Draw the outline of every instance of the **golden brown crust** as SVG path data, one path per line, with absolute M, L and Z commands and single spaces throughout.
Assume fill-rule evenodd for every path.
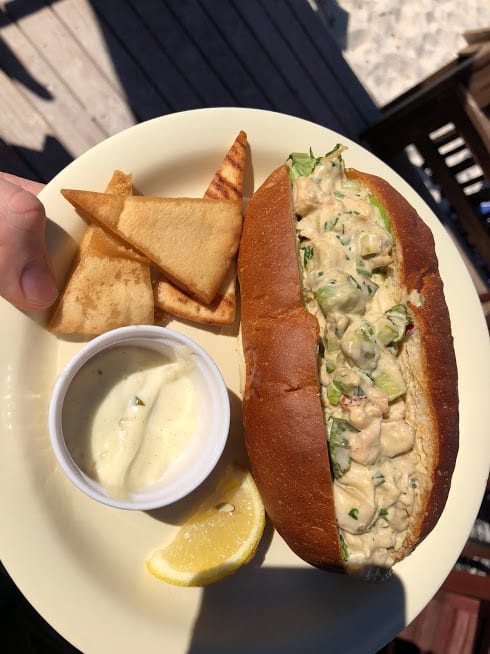
M 222 325 L 231 325 L 235 321 L 236 311 L 236 260 L 234 258 L 216 296 L 210 304 L 203 303 L 176 286 L 162 274 L 156 282 L 155 287 L 155 306 L 157 311 L 166 313 L 184 319 L 200 323 Z M 208 199 L 227 199 L 242 202 L 243 198 L 243 184 L 247 152 L 247 134 L 242 129 L 238 134 L 210 183 L 204 195 Z
M 317 370 L 317 345 L 319 329 L 317 321 L 302 305 L 300 280 L 292 218 L 289 175 L 286 167 L 281 167 L 270 176 L 252 198 L 246 210 L 238 260 L 242 313 L 242 335 L 247 375 L 243 401 L 243 413 L 246 444 L 254 476 L 268 513 L 275 527 L 294 551 L 307 562 L 319 567 L 341 568 L 343 563 L 339 547 L 333 502 L 332 488 Z
M 318 322 L 303 306 L 297 251 L 291 206 L 291 189 L 288 170 L 285 166 L 273 172 L 252 198 L 246 210 L 238 261 L 242 308 L 241 322 L 246 371 L 243 412 L 246 443 L 253 473 L 271 521 L 292 549 L 307 562 L 325 569 L 344 570 L 338 539 L 325 429 L 319 393 L 320 389 L 317 368 Z M 425 470 L 422 474 L 417 510 L 407 538 L 395 558 L 400 560 L 433 529 L 446 502 L 458 448 L 458 406 L 457 371 L 449 318 L 431 232 L 404 198 L 381 178 L 351 170 L 347 175 L 357 178 L 371 190 L 388 212 L 394 236 L 397 282 L 409 292 L 416 290 L 425 298 L 423 308 L 410 303 L 410 311 L 414 321 L 414 334 L 409 339 L 403 356 L 417 369 L 411 373 L 414 383 L 413 396 L 406 398 L 412 417 L 421 424 L 418 448 Z
M 359 179 L 380 200 L 390 216 L 397 252 L 399 283 L 406 287 L 408 293 L 414 290 L 419 291 L 424 299 L 423 307 L 409 305 L 416 329 L 421 334 L 420 345 L 421 374 L 429 407 L 434 447 L 431 469 L 432 476 L 430 489 L 419 522 L 411 532 L 411 547 L 424 538 L 434 527 L 446 503 L 458 451 L 459 427 L 458 374 L 448 309 L 445 301 L 443 285 L 439 272 L 433 236 L 431 231 L 404 197 L 382 178 L 350 169 L 347 176 Z

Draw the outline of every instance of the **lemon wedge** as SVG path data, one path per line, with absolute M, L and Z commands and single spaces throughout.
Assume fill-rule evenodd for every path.
M 262 501 L 250 472 L 241 466 L 234 464 L 228 466 L 214 489 L 204 498 L 181 526 L 172 541 L 164 547 L 153 552 L 146 560 L 147 568 L 153 576 L 172 584 L 182 586 L 203 586 L 217 581 L 231 574 L 251 559 L 262 536 L 265 525 L 265 513 Z

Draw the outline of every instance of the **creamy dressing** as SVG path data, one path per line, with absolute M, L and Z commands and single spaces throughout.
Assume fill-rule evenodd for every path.
M 73 459 L 86 474 L 104 486 L 114 496 L 125 496 L 131 492 L 141 490 L 159 480 L 170 466 L 180 457 L 189 445 L 195 431 L 198 406 L 196 393 L 190 374 L 194 368 L 190 350 L 184 347 L 175 350 L 175 356 L 169 357 L 158 351 L 132 346 L 114 348 L 98 354 L 80 370 L 68 390 L 63 409 L 63 430 L 66 443 Z
M 393 240 L 387 217 L 379 203 L 359 182 L 345 179 L 340 146 L 335 152 L 318 162 L 312 173 L 296 178 L 293 188 L 293 204 L 297 220 L 298 252 L 302 271 L 305 306 L 319 321 L 321 338 L 319 364 L 321 395 L 334 480 L 334 502 L 342 547 L 347 566 L 353 569 L 367 565 L 390 567 L 396 559 L 396 550 L 402 547 L 417 495 L 417 457 L 414 451 L 415 431 L 406 419 L 405 394 L 406 384 L 399 359 L 400 351 L 410 325 L 405 291 L 396 289 L 393 280 Z M 420 305 L 424 299 L 414 291 L 409 300 Z

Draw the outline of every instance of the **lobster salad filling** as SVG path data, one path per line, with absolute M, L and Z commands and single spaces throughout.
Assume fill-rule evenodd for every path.
M 291 154 L 291 176 L 293 183 L 293 201 L 305 306 L 317 319 L 320 327 L 319 364 L 321 395 L 334 487 L 334 501 L 342 553 L 348 568 L 355 569 L 366 564 L 384 568 L 392 565 L 407 536 L 410 520 L 425 482 L 420 475 L 413 423 L 407 393 L 408 384 L 402 363 L 406 340 L 414 337 L 408 302 L 422 304 L 423 298 L 415 292 L 408 297 L 405 289 L 397 287 L 394 260 L 394 241 L 388 216 L 381 203 L 357 180 L 346 175 L 342 157 L 343 146 L 338 146 L 324 157 L 316 158 L 311 154 Z

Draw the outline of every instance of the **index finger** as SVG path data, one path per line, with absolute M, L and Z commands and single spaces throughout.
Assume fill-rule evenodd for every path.
M 44 184 L 28 179 L 4 172 L 0 172 L 0 178 L 6 181 L 21 187 L 25 190 L 30 192 L 36 195 L 44 188 Z

